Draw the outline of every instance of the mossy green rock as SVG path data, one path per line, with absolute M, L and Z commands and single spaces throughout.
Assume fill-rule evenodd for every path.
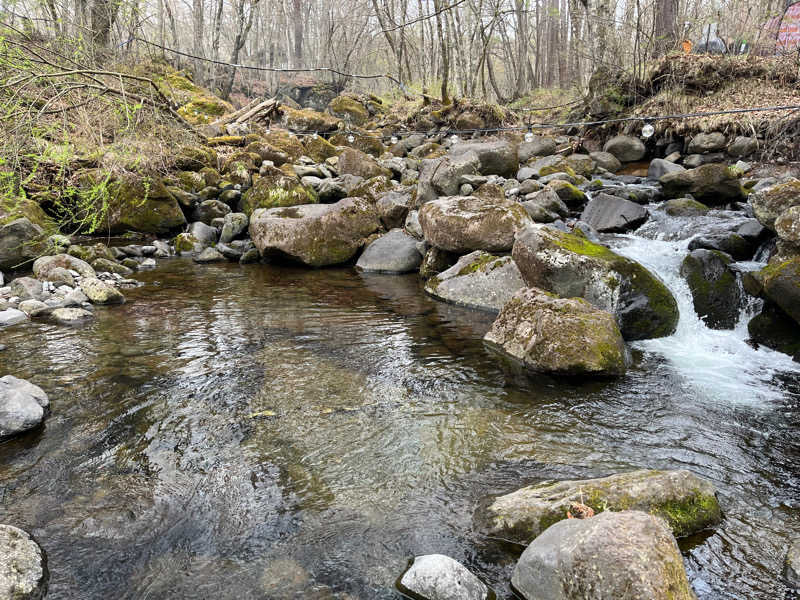
M 527 223 L 531 222 L 529 215 L 520 204 L 503 199 L 486 199 L 473 196 L 451 196 L 437 199 L 424 204 L 419 212 L 419 220 L 425 239 L 434 246 L 451 252 L 466 253 L 476 250 L 483 250 L 491 252 L 506 252 L 513 246 L 515 234 Z
M 216 168 L 218 160 L 216 151 L 209 147 L 199 146 L 184 146 L 179 149 L 175 159 L 175 165 L 178 170 L 199 171 L 207 167 Z
M 559 298 L 535 288 L 523 288 L 514 294 L 504 306 L 484 339 L 490 346 L 532 372 L 563 376 L 588 376 L 611 377 L 624 375 L 626 369 L 626 347 L 613 315 L 597 308 L 582 298 Z
M 753 209 L 754 215 L 762 225 L 774 232 L 776 219 L 789 208 L 800 205 L 800 180 L 793 179 L 789 181 L 771 186 L 753 193 L 750 197 L 750 203 Z
M 638 470 L 602 478 L 585 480 L 547 481 L 525 487 L 511 493 L 497 497 L 489 506 L 485 516 L 480 516 L 492 534 L 525 544 L 529 543 L 554 523 L 566 519 L 571 503 L 576 502 L 590 506 L 596 514 L 606 511 L 638 510 L 664 518 L 677 538 L 712 527 L 721 521 L 721 511 L 714 486 L 708 481 L 685 470 L 662 471 L 658 470 Z
M 283 121 L 288 129 L 299 131 L 324 133 L 336 130 L 340 120 L 327 114 L 318 112 L 310 109 L 294 109 L 288 106 L 281 106 L 281 112 L 283 112 Z
M 273 148 L 286 154 L 291 162 L 297 161 L 305 152 L 303 145 L 297 137 L 287 131 L 272 129 L 270 133 L 264 136 L 267 144 Z M 274 160 L 270 158 L 266 158 L 262 155 L 263 160 Z
M 614 253 L 606 247 L 589 241 L 582 233 L 567 233 L 545 225 L 531 224 L 518 233 L 512 249 L 512 255 L 526 283 L 565 298 L 582 297 L 598 308 L 608 311 L 615 315 L 623 336 L 627 341 L 667 336 L 674 332 L 679 318 L 677 303 L 665 285 L 639 263 Z
M 355 126 L 363 126 L 369 119 L 369 113 L 363 104 L 352 98 L 347 96 L 338 96 L 329 102 L 328 109 L 331 114 Z
M 348 262 L 364 244 L 369 237 L 380 229 L 380 220 L 373 205 L 362 198 L 346 198 L 334 204 L 323 205 L 317 204 L 268 209 L 256 209 L 250 220 L 249 231 L 252 239 L 263 257 L 283 257 L 313 267 L 320 267 Z
M 548 182 L 547 187 L 555 191 L 559 198 L 571 209 L 577 209 L 584 205 L 587 201 L 587 197 L 584 192 L 580 190 L 574 185 L 564 180 L 556 179 Z
M 331 137 L 330 141 L 333 145 L 349 147 L 353 148 L 377 158 L 381 156 L 386 151 L 385 147 L 378 136 L 369 133 L 365 131 L 357 131 L 353 133 L 353 141 L 350 143 L 348 134 L 344 133 L 337 134 Z
M 168 192 L 159 178 L 130 176 L 124 179 L 112 181 L 108 187 L 109 194 L 105 228 L 109 233 L 123 233 L 129 231 L 158 234 L 164 234 L 187 223 L 178 202 Z
M 704 215 L 710 210 L 709 207 L 690 198 L 677 198 L 666 201 L 664 205 L 665 212 L 669 215 L 675 217 L 698 216 Z
M 718 250 L 696 249 L 686 256 L 681 266 L 680 273 L 687 281 L 693 300 L 695 311 L 711 329 L 733 329 L 738 320 L 742 298 L 736 276 L 729 266 L 734 262 L 729 255 Z
M 758 273 L 758 278 L 762 286 L 762 294 L 778 306 L 796 322 L 800 324 L 800 258 L 793 258 L 789 260 L 768 265 Z
M 732 168 L 720 163 L 712 163 L 688 170 L 666 173 L 659 180 L 666 198 L 680 198 L 689 193 L 698 201 L 711 206 L 726 204 L 732 202 L 745 200 L 747 196 L 741 185 L 738 173 Z
M 265 209 L 317 203 L 317 198 L 312 189 L 301 184 L 299 180 L 274 167 L 263 167 L 261 175 L 254 184 L 242 197 L 240 211 L 249 217 L 257 209 Z
M 7 195 L 0 198 L 0 226 L 5 225 L 20 218 L 25 218 L 33 224 L 45 230 L 51 229 L 52 221 L 37 202 L 33 199 L 22 196 L 17 196 Z
M 306 150 L 306 154 L 316 162 L 321 163 L 327 159 L 338 155 L 339 153 L 336 147 L 321 136 L 307 138 L 304 143 Z

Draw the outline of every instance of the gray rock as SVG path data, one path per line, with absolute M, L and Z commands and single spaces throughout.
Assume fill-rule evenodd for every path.
M 172 251 L 168 243 L 160 240 L 156 240 L 152 242 L 152 246 L 155 247 L 154 256 L 158 258 L 166 258 L 170 256 Z
M 69 307 L 82 306 L 84 303 L 89 302 L 89 298 L 83 292 L 81 289 L 74 289 L 66 295 L 63 301 L 63 307 Z
M 691 252 L 684 260 L 681 266 L 681 275 L 686 279 L 692 294 L 695 311 L 712 329 L 731 329 L 737 324 L 742 300 L 740 288 L 736 280 L 736 276 L 730 267 L 732 260 L 730 256 L 720 251 L 703 249 L 698 249 Z
M 519 187 L 519 193 L 524 196 L 540 191 L 544 188 L 543 184 L 536 180 L 532 179 L 527 179 L 524 181 L 522 181 Z
M 39 426 L 45 417 L 49 409 L 49 399 L 42 389 L 27 381 L 7 375 L 0 379 L 0 439 L 20 434 Z
M 33 273 L 36 278 L 45 281 L 60 281 L 58 277 L 52 278 L 51 271 L 58 268 L 77 272 L 82 277 L 95 277 L 97 272 L 86 262 L 73 256 L 66 254 L 57 254 L 50 256 L 45 256 L 37 258 L 33 265 Z
M 638 228 L 648 219 L 649 215 L 647 209 L 633 202 L 618 197 L 603 193 L 599 193 L 592 198 L 585 208 L 581 215 L 581 220 L 588 224 L 601 233 L 620 233 Z
M 527 285 L 540 288 L 566 298 L 582 297 L 594 305 L 615 315 L 625 339 L 632 340 L 666 336 L 674 332 L 678 319 L 677 303 L 665 285 L 640 264 L 617 254 L 603 246 L 591 242 L 580 234 L 562 232 L 551 226 L 531 224 L 518 233 L 512 251 L 512 255 Z
M 708 164 L 700 167 L 684 171 L 667 173 L 659 179 L 666 198 L 682 198 L 689 192 L 696 200 L 712 206 L 743 200 L 747 197 L 735 172 L 724 164 Z
M 463 176 L 477 173 L 480 166 L 480 160 L 476 152 L 464 152 L 454 156 L 448 156 L 436 159 L 427 159 L 422 161 L 422 168 L 417 185 L 417 206 L 433 200 L 440 196 L 454 196 L 458 194 L 462 181 Z
M 249 264 L 258 262 L 260 258 L 260 254 L 256 248 L 251 248 L 243 253 L 239 260 L 240 264 Z
M 664 518 L 676 537 L 687 536 L 718 524 L 722 518 L 714 484 L 685 470 L 662 471 L 656 470 L 637 470 L 601 478 L 584 480 L 546 481 L 528 486 L 496 498 L 487 508 L 485 520 L 490 534 L 524 544 L 530 543 L 553 523 L 567 518 L 566 514 L 573 502 L 587 505 L 598 514 L 603 511 L 638 510 Z
M 396 228 L 403 227 L 407 215 L 412 204 L 412 198 L 410 193 L 405 193 L 394 191 L 390 191 L 381 195 L 376 204 L 377 211 L 383 225 L 387 230 Z
M 691 240 L 688 246 L 689 251 L 700 249 L 717 250 L 728 254 L 737 261 L 751 260 L 756 250 L 756 247 L 752 240 L 747 239 L 735 232 L 724 232 L 726 233 L 713 234 L 697 237 Z
M 459 258 L 459 255 L 454 253 L 443 250 L 436 247 L 430 247 L 426 252 L 420 268 L 420 276 L 424 281 L 438 274 L 454 265 Z
M 754 215 L 759 222 L 770 230 L 775 231 L 775 220 L 789 208 L 800 205 L 800 180 L 793 178 L 755 191 L 748 197 L 753 210 Z
M 222 262 L 227 260 L 225 256 L 221 252 L 214 248 L 205 248 L 200 254 L 193 257 L 193 261 L 199 263 L 203 263 Z
M 688 149 L 688 154 L 705 154 L 719 151 L 725 148 L 727 141 L 726 136 L 719 132 L 713 132 L 709 133 L 699 133 L 693 137 L 689 144 Z
M 622 163 L 612 154 L 608 152 L 593 152 L 589 155 L 593 161 L 594 160 L 596 164 L 611 173 L 615 173 L 622 168 Z
M 28 320 L 28 316 L 23 312 L 14 308 L 8 308 L 4 310 L 0 310 L 0 327 L 5 327 L 15 325 L 24 322 Z
M 222 243 L 218 243 L 214 249 L 219 253 L 223 255 L 227 260 L 234 261 L 239 261 L 244 253 L 244 249 L 237 248 L 227 244 Z M 201 262 L 196 260 L 195 260 L 195 262 Z
M 198 221 L 190 224 L 187 230 L 187 233 L 195 238 L 203 248 L 210 246 L 216 243 L 218 239 L 218 231 L 206 224 Z
M 80 288 L 92 304 L 119 304 L 124 303 L 125 299 L 122 293 L 112 285 L 106 282 L 96 278 L 83 278 L 80 283 Z
M 527 600 L 605 600 L 629 598 L 638 598 L 650 600 L 696 600 L 689 584 L 677 543 L 663 520 L 642 512 L 626 510 L 622 512 L 604 512 L 588 519 L 571 519 L 560 521 L 550 527 L 530 544 L 518 561 L 512 577 L 512 586 Z
M 124 265 L 105 258 L 97 258 L 91 263 L 94 270 L 101 273 L 115 273 L 125 277 L 131 276 L 134 272 L 134 267 L 138 268 L 138 262 L 131 257 L 123 259 Z
M 23 217 L 15 220 L 0 227 L 0 269 L 14 269 L 24 265 L 37 257 L 44 248 L 44 232 L 42 228 Z
M 717 163 L 727 163 L 726 155 L 723 153 L 712 153 L 710 154 L 692 154 L 684 158 L 683 163 L 687 169 L 693 169 L 703 165 Z
M 518 146 L 517 155 L 520 163 L 525 163 L 534 157 L 538 157 L 547 156 L 555 154 L 557 147 L 555 140 L 548 137 L 534 136 L 533 140 L 529 142 L 523 142 Z
M 525 286 L 518 268 L 509 256 L 499 257 L 480 250 L 463 256 L 452 266 L 432 277 L 425 283 L 425 292 L 443 301 L 458 305 L 496 313 L 511 299 L 514 294 Z
M 664 205 L 665 211 L 668 215 L 676 217 L 698 216 L 706 214 L 710 210 L 709 207 L 690 198 L 679 198 L 668 200 Z
M 727 151 L 730 156 L 737 158 L 742 158 L 752 155 L 758 148 L 758 140 L 755 138 L 743 136 L 737 136 L 728 146 Z
M 487 600 L 490 596 L 490 589 L 462 565 L 453 559 L 443 555 L 434 554 L 415 557 L 413 563 L 398 581 L 398 589 L 403 593 L 422 600 Z
M 10 285 L 12 296 L 18 296 L 21 300 L 32 299 L 42 300 L 45 297 L 42 282 L 30 277 L 20 277 L 13 280 Z
M 518 170 L 519 163 L 517 155 L 517 148 L 509 140 L 495 140 L 491 141 L 485 141 L 463 142 L 455 144 L 449 151 L 450 156 L 456 157 L 475 152 L 479 160 L 479 172 L 483 175 L 497 175 L 512 178 Z
M 51 320 L 63 324 L 73 324 L 85 322 L 94 318 L 93 313 L 82 308 L 72 307 L 55 308 L 50 315 Z
M 652 160 L 648 168 L 647 178 L 657 180 L 662 176 L 671 172 L 680 172 L 686 169 L 682 166 L 663 159 L 656 158 Z
M 791 546 L 787 554 L 785 562 L 785 576 L 789 586 L 800 590 L 800 539 L 796 539 Z
M 531 220 L 524 208 L 517 203 L 502 199 L 454 196 L 438 199 L 423 205 L 419 212 L 419 220 L 426 240 L 432 245 L 451 252 L 464 253 L 479 249 L 490 251 L 508 251 L 513 244 L 515 233 Z
M 392 229 L 386 234 L 377 239 L 367 246 L 356 264 L 357 268 L 365 272 L 405 273 L 418 270 L 423 258 L 418 249 L 418 241 L 405 233 L 402 229 Z
M 0 525 L 0 598 L 11 600 L 42 600 L 46 594 L 47 586 L 47 574 L 44 553 L 38 545 L 25 531 L 9 525 Z
M 334 203 L 346 197 L 347 197 L 348 191 L 340 179 L 324 179 L 319 185 L 317 191 L 319 199 L 321 203 Z
M 618 135 L 607 141 L 602 150 L 611 154 L 617 158 L 622 163 L 642 160 L 646 154 L 646 149 L 644 144 L 639 138 L 623 135 Z
M 191 217 L 196 221 L 202 222 L 207 225 L 211 225 L 212 221 L 217 218 L 222 218 L 231 212 L 231 208 L 222 201 L 214 199 L 208 199 L 197 205 Z
M 36 316 L 49 313 L 52 309 L 49 305 L 37 300 L 30 299 L 29 300 L 22 301 L 17 308 L 30 317 Z
M 227 244 L 241 235 L 246 231 L 249 224 L 249 219 L 245 213 L 229 213 L 224 216 L 222 228 L 219 241 L 222 243 Z
M 522 182 L 530 180 L 538 175 L 533 168 L 529 167 L 521 167 L 517 173 L 516 177 L 517 181 Z

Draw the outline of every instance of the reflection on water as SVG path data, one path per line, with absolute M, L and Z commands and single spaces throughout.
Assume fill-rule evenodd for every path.
M 759 403 L 712 403 L 648 353 L 622 381 L 579 385 L 505 374 L 479 341 L 491 322 L 483 315 L 435 302 L 422 294 L 416 277 L 366 276 L 347 270 L 306 271 L 265 266 L 199 265 L 176 259 L 138 276 L 149 285 L 127 292 L 128 304 L 98 312 L 95 322 L 78 330 L 35 323 L 0 331 L 0 371 L 31 379 L 50 393 L 54 412 L 41 432 L 0 445 L 0 521 L 28 528 L 48 552 L 52 599 L 377 599 L 398 597 L 391 586 L 411 555 L 435 552 L 451 555 L 494 584 L 501 598 L 511 597 L 507 586 L 516 552 L 482 536 L 473 523 L 473 511 L 489 495 L 508 491 L 539 478 L 596 476 L 634 467 L 687 468 L 716 482 L 727 519 L 715 533 L 682 543 L 693 585 L 701 598 L 783 598 L 786 594 L 778 576 L 788 540 L 800 533 L 800 443 L 796 434 L 800 412 L 791 376 L 780 399 Z

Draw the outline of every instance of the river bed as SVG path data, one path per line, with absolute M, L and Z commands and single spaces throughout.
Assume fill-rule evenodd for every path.
M 0 521 L 27 529 L 46 550 L 50 572 L 49 600 L 94 599 L 399 599 L 392 585 L 414 554 L 448 554 L 487 580 L 502 598 L 514 598 L 507 585 L 520 549 L 484 537 L 473 521 L 474 511 L 486 498 L 540 479 L 593 477 L 636 468 L 688 469 L 714 482 L 726 517 L 716 531 L 680 541 L 691 582 L 700 600 L 789 598 L 779 575 L 789 540 L 800 535 L 800 376 L 778 369 L 748 386 L 731 385 L 720 395 L 714 380 L 700 381 L 658 348 L 634 345 L 634 365 L 622 380 L 608 382 L 572 383 L 505 372 L 481 341 L 493 318 L 433 301 L 422 292 L 417 276 L 365 275 L 348 268 L 313 271 L 282 266 L 197 265 L 186 259 L 172 259 L 136 276 L 145 286 L 125 292 L 128 302 L 121 307 L 99 308 L 94 322 L 78 329 L 34 322 L 0 331 L 0 370 L 37 383 L 51 395 L 52 414 L 41 431 L 0 445 Z

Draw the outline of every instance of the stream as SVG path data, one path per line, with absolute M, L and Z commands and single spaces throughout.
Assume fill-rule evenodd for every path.
M 424 296 L 417 276 L 362 275 L 351 268 L 312 270 L 273 265 L 195 264 L 189 259 L 162 260 L 157 269 L 135 275 L 145 286 L 126 291 L 126 305 L 97 310 L 97 319 L 80 329 L 32 322 L 0 331 L 0 371 L 33 381 L 50 394 L 53 412 L 40 431 L 0 445 L 0 521 L 28 529 L 46 551 L 50 573 L 49 600 L 197 598 L 355 600 L 400 599 L 392 584 L 414 554 L 443 553 L 459 560 L 493 586 L 500 598 L 514 598 L 508 584 L 520 549 L 485 537 L 474 524 L 473 513 L 486 498 L 544 478 L 591 478 L 634 468 L 687 469 L 714 482 L 726 517 L 717 529 L 679 541 L 692 585 L 700 599 L 789 599 L 780 575 L 789 540 L 800 535 L 800 366 L 786 356 L 745 343 L 748 305 L 735 331 L 712 331 L 695 316 L 688 290 L 677 272 L 690 238 L 737 217 L 715 210 L 710 216 L 670 220 L 658 213 L 634 235 L 609 236 L 610 246 L 655 271 L 675 294 L 682 314 L 677 333 L 668 338 L 633 343 L 634 365 L 621 380 L 577 383 L 507 373 L 480 340 L 492 322 L 491 316 L 443 304 Z

